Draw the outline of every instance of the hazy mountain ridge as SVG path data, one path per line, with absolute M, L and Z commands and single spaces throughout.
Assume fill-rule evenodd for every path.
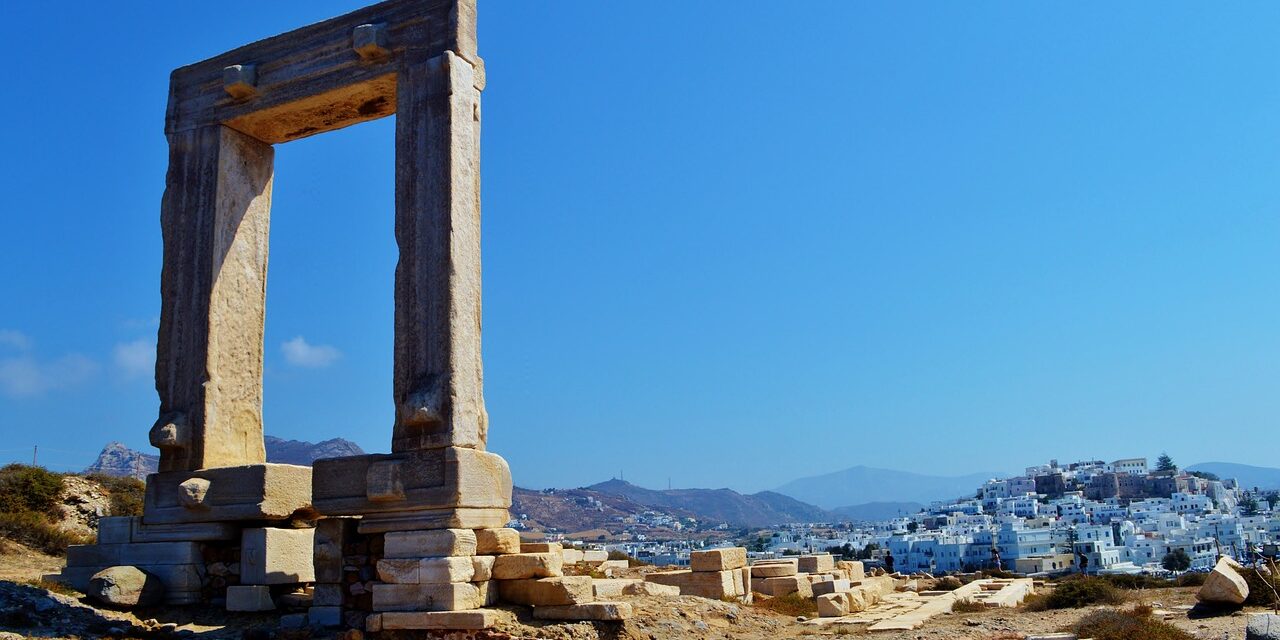
M 840 516 L 842 520 L 859 521 L 880 521 L 917 513 L 924 508 L 924 504 L 913 502 L 872 502 L 862 504 L 845 506 L 834 509 L 834 513 Z
M 776 489 L 778 493 L 828 509 L 879 502 L 906 502 L 927 504 L 931 502 L 973 496 L 978 488 L 988 479 L 1009 475 L 996 472 L 984 472 L 955 476 L 938 476 L 870 467 L 859 465 L 840 471 L 793 480 Z
M 1239 482 L 1241 487 L 1251 489 L 1255 487 L 1265 490 L 1275 490 L 1280 489 L 1280 468 L 1266 467 L 1234 463 L 1220 462 L 1205 462 L 1192 465 L 1186 468 L 1187 471 L 1196 471 L 1213 473 L 1223 479 L 1235 479 Z
M 666 511 L 683 511 L 693 513 L 698 520 L 705 523 L 727 523 L 733 526 L 762 527 L 783 523 L 832 521 L 834 514 L 781 493 L 768 491 L 745 495 L 729 489 L 688 489 L 654 490 L 637 486 L 622 480 L 614 479 L 585 488 L 595 492 L 624 497 L 633 502 Z

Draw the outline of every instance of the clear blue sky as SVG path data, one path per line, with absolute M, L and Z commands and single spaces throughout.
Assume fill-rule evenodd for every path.
M 765 489 L 791 479 L 859 464 L 945 474 L 1020 468 L 1042 460 L 1169 454 L 1184 464 L 1209 460 L 1275 465 L 1280 387 L 1280 6 L 1274 3 L 486 2 L 480 6 L 481 51 L 488 64 L 483 133 L 484 345 L 492 449 L 507 457 L 521 486 L 580 486 L 619 474 L 640 484 Z M 159 204 L 167 159 L 162 127 L 169 70 L 251 41 L 353 9 L 359 1 L 17 4 L 6 9 L 8 63 L 0 103 L 0 404 L 1 460 L 26 460 L 35 443 L 53 468 L 82 468 L 108 439 L 145 449 L 158 404 L 151 377 L 160 272 Z M 267 433 L 301 439 L 351 438 L 370 451 L 387 450 L 391 435 L 392 123 L 389 119 L 279 147 L 272 226 L 265 385 Z

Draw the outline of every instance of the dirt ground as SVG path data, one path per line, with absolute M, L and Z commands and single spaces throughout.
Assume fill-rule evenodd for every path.
M 645 596 L 624 598 L 633 606 L 635 617 L 623 624 L 596 623 L 558 624 L 532 620 L 527 609 L 512 606 L 498 630 L 513 637 L 567 640 L 649 640 L 708 639 L 779 640 L 865 635 L 880 640 L 1008 639 L 1030 634 L 1067 630 L 1090 609 L 1038 612 L 1021 609 L 995 609 L 969 614 L 944 614 L 929 620 L 923 628 L 911 631 L 871 633 L 856 625 L 814 627 L 798 623 L 797 619 L 755 607 L 688 596 L 672 597 Z M 280 614 L 230 614 L 214 606 L 160 607 L 130 612 L 96 609 L 79 594 L 61 589 L 55 594 L 38 582 L 41 575 L 59 571 L 61 560 L 8 542 L 0 558 L 0 639 L 4 632 L 16 632 L 26 637 L 63 638 L 129 637 L 156 640 L 196 638 L 214 640 L 268 637 L 265 632 L 277 628 Z M 1131 591 L 1131 601 L 1169 612 L 1167 621 L 1205 640 L 1243 640 L 1247 614 L 1264 610 L 1249 610 L 1217 617 L 1197 617 L 1190 609 L 1195 603 L 1195 588 Z

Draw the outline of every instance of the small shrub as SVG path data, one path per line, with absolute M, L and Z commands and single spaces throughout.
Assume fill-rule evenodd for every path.
M 1167 588 L 1175 585 L 1171 581 L 1151 576 L 1141 575 L 1108 575 L 1099 577 L 1105 580 L 1114 586 L 1121 589 L 1132 590 Z
M 86 536 L 57 528 L 42 514 L 28 511 L 19 513 L 0 513 L 0 537 L 7 538 L 52 555 L 63 555 L 70 544 L 88 544 L 94 541 L 93 536 Z
M 951 609 L 952 613 L 975 613 L 985 611 L 987 608 L 983 603 L 968 599 L 958 599 L 953 602 Z
M 758 598 L 753 601 L 753 607 L 789 616 L 813 616 L 817 614 L 816 601 L 793 592 L 785 595 L 769 598 Z
M 1079 608 L 1099 604 L 1108 604 L 1115 605 L 1124 603 L 1126 598 L 1123 592 L 1104 579 L 1096 577 L 1076 577 L 1062 580 L 1052 592 L 1040 597 L 1030 597 L 1024 601 L 1025 608 L 1032 610 Z
M 1099 640 L 1196 640 L 1194 636 L 1174 626 L 1151 617 L 1151 609 L 1147 607 L 1140 607 L 1132 610 L 1100 610 L 1087 614 L 1075 625 L 1074 630 L 1078 637 Z
M 68 596 L 79 596 L 78 592 L 64 584 L 56 581 L 39 578 L 25 581 L 25 584 L 52 592 Z
M 1197 573 L 1186 573 L 1177 577 L 1173 584 L 1179 587 L 1197 587 L 1201 586 L 1206 582 L 1208 574 L 1196 572 Z
M 145 490 L 145 483 L 132 477 L 118 477 L 101 474 L 92 474 L 85 477 L 94 481 L 103 487 L 110 496 L 110 516 L 129 516 L 142 515 Z
M 10 464 L 0 469 L 0 513 L 10 513 L 33 512 L 42 514 L 51 513 L 62 490 L 62 477 L 43 468 L 17 464 Z
M 952 576 L 945 576 L 935 581 L 933 586 L 933 590 L 942 591 L 953 591 L 963 586 L 963 584 L 959 578 Z
M 1272 607 L 1280 605 L 1276 599 L 1276 592 L 1280 590 L 1280 578 L 1273 574 L 1269 574 L 1262 570 L 1252 567 L 1247 567 L 1239 571 L 1249 587 L 1249 595 L 1245 602 L 1246 606 Z

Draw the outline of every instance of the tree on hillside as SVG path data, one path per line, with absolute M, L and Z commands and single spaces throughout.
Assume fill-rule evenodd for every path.
M 1191 559 L 1185 550 L 1179 548 L 1165 555 L 1162 561 L 1163 568 L 1169 571 L 1183 572 L 1189 569 L 1191 565 Z
M 1172 472 L 1176 472 L 1178 468 L 1170 456 L 1166 452 L 1162 452 L 1162 454 L 1158 457 L 1156 467 L 1156 472 L 1164 472 L 1168 473 Z
M 1216 474 L 1210 472 L 1198 471 L 1193 471 L 1189 472 L 1190 475 L 1210 481 L 1219 481 L 1221 478 Z
M 1266 496 L 1266 500 L 1270 509 L 1275 510 L 1277 503 L 1280 503 L 1280 494 L 1272 493 Z
M 1251 494 L 1247 494 L 1239 501 L 1239 506 L 1244 516 L 1254 516 L 1258 514 L 1259 508 L 1258 501 Z

